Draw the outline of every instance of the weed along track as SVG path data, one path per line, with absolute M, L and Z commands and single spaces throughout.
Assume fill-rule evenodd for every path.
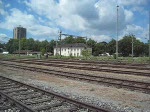
M 114 86 L 118 88 L 126 88 L 130 90 L 135 90 L 140 91 L 145 93 L 150 94 L 150 83 L 143 82 L 137 81 L 126 80 L 114 78 L 109 78 L 100 76 L 84 74 L 74 73 L 60 71 L 56 70 L 52 70 L 36 67 L 29 67 L 24 65 L 10 64 L 6 63 L 2 62 L 4 63 L 1 62 L 1 65 L 12 67 L 18 68 L 19 69 L 23 69 L 27 70 L 40 72 L 52 75 L 60 76 L 73 79 L 81 80 L 94 83 L 98 84 L 102 84 L 110 86 Z
M 5 111 L 9 110 L 12 111 L 14 110 L 15 112 L 19 111 L 26 112 L 67 112 L 82 112 L 80 111 L 89 112 L 112 112 L 109 110 L 103 109 L 99 107 L 95 107 L 95 106 L 72 99 L 53 92 L 51 92 L 37 88 L 38 87 L 31 86 L 17 81 L 1 76 L 0 77 L 0 98 L 3 103 L 7 105 L 2 105 L 2 102 L 0 102 L 1 108 L 0 106 L 0 110 Z

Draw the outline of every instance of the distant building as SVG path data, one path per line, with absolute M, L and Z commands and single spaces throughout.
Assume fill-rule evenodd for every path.
M 13 37 L 14 39 L 18 39 L 21 38 L 19 39 L 26 38 L 26 28 L 24 28 L 20 26 L 13 29 Z
M 79 57 L 77 56 L 82 56 L 82 50 L 88 49 L 89 50 L 92 52 L 92 48 L 89 48 L 86 44 L 82 43 L 77 43 L 73 44 L 65 44 L 60 46 L 54 47 L 54 55 L 60 55 L 60 47 L 61 49 L 61 55 L 64 56 L 74 56 Z

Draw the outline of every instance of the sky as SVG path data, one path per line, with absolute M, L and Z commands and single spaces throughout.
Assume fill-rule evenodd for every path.
M 149 20 L 150 0 L 0 0 L 0 42 L 7 42 L 11 38 L 13 38 L 13 29 L 20 25 L 27 29 L 27 38 L 32 38 L 40 41 L 47 40 L 49 41 L 53 39 L 56 40 L 58 39 L 59 32 L 61 29 L 62 33 L 81 36 L 85 36 L 88 38 L 94 39 L 95 41 L 100 42 L 104 41 L 108 42 L 113 39 L 117 39 L 116 33 L 116 29 L 117 17 L 118 19 L 118 39 L 122 39 L 126 35 L 133 34 L 138 39 L 143 42 L 147 42 L 148 38 L 149 24 Z M 118 6 L 118 17 L 117 14 L 117 4 Z

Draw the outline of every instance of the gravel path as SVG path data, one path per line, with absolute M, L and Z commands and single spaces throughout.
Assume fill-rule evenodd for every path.
M 114 88 L 112 87 L 108 87 L 101 85 L 92 84 L 80 81 L 73 80 L 64 78 L 60 78 L 58 77 L 45 74 L 37 73 L 38 72 L 33 72 L 6 67 L 0 66 L 0 75 L 1 75 L 12 78 L 16 80 L 21 81 L 28 84 L 34 85 L 41 88 L 59 93 L 72 98 L 78 99 L 78 100 L 94 104 L 94 105 L 99 106 L 110 109 L 113 111 L 120 112 L 150 112 L 150 95 L 138 92 L 129 91 L 127 90 Z M 73 71 L 68 69 L 63 69 L 64 70 Z M 60 69 L 62 68 L 55 68 L 56 70 Z M 53 68 L 55 67 L 50 67 L 48 68 L 55 69 Z

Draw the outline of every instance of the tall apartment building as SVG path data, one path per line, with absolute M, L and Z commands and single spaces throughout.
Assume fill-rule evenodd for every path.
M 26 38 L 26 28 L 24 28 L 20 26 L 13 29 L 13 38 L 16 39 L 20 39 L 18 38 L 22 39 L 20 38 Z

